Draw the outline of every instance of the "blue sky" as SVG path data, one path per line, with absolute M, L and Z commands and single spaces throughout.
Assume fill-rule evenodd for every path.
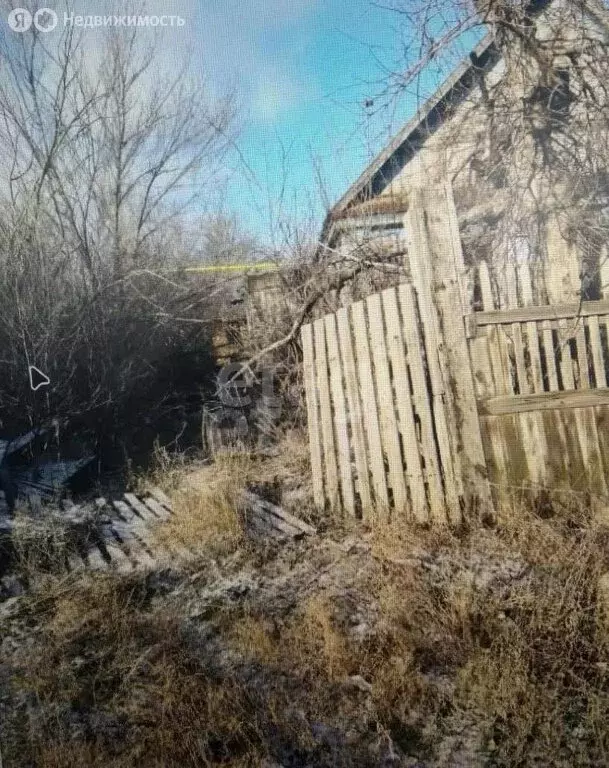
M 318 227 L 325 211 L 319 181 L 331 203 L 340 196 L 416 106 L 416 98 L 406 98 L 391 115 L 369 116 L 363 102 L 379 91 L 384 66 L 404 67 L 404 57 L 400 46 L 399 17 L 372 4 L 369 0 L 206 0 L 197 6 L 193 18 L 193 55 L 217 89 L 228 83 L 236 85 L 240 103 L 240 133 L 238 145 L 243 161 L 236 162 L 226 198 L 226 209 L 235 213 L 244 226 L 268 242 L 279 237 L 271 222 L 307 218 L 311 213 Z M 438 83 L 435 73 L 428 73 L 423 83 L 423 95 Z

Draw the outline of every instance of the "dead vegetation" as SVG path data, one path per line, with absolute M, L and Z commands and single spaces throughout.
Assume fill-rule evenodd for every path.
M 71 543 L 65 525 L 61 525 L 58 520 L 50 518 L 43 520 L 35 520 L 22 508 L 17 510 L 12 537 L 12 543 L 16 560 L 20 574 L 26 581 L 38 579 L 44 574 L 54 573 L 58 574 L 65 570 L 65 565 Z
M 213 465 L 204 467 L 193 473 L 174 490 L 173 497 L 174 513 L 169 521 L 159 528 L 157 535 L 160 541 L 177 541 L 195 548 L 202 547 L 216 554 L 231 554 L 243 540 L 243 530 L 239 514 L 240 495 L 253 474 L 254 460 L 246 454 L 220 455 Z
M 196 765 L 223 762 L 226 756 L 246 751 L 255 734 L 245 714 L 254 715 L 247 703 L 247 692 L 225 680 L 215 680 L 203 662 L 185 642 L 178 617 L 170 611 L 150 609 L 148 585 L 112 578 L 70 585 L 35 608 L 45 611 L 44 652 L 22 659 L 24 676 L 21 685 L 47 712 L 19 734 L 25 739 L 7 756 L 18 764 L 47 766 L 118 765 Z M 21 763 L 16 754 L 25 749 L 26 761 Z M 90 738 L 97 725 L 96 737 Z
M 200 545 L 199 571 L 168 571 L 146 575 L 51 578 L 14 603 L 0 630 L 10 693 L 3 698 L 0 734 L 5 766 L 186 766 L 191 765 L 290 766 L 598 766 L 607 764 L 609 708 L 607 626 L 609 611 L 601 578 L 609 569 L 609 530 L 595 524 L 585 505 L 528 507 L 519 500 L 504 509 L 494 527 L 464 526 L 459 531 L 414 529 L 397 520 L 377 520 L 373 529 L 328 520 L 330 534 L 270 553 L 244 541 L 235 509 L 235 493 L 253 478 L 265 477 L 268 489 L 287 480 L 275 477 L 276 459 L 228 456 L 186 479 L 174 494 L 178 522 L 171 534 Z

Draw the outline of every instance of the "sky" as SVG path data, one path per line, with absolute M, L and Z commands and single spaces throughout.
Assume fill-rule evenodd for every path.
M 382 89 L 383 67 L 404 67 L 399 28 L 402 19 L 367 0 L 203 0 L 189 4 L 193 60 L 220 93 L 223 87 L 236 86 L 239 103 L 238 158 L 226 193 L 226 210 L 237 215 L 241 225 L 268 243 L 281 239 L 276 223 L 312 219 L 313 227 L 321 227 L 326 205 L 336 201 L 416 107 L 416 98 L 407 98 L 394 112 L 376 117 L 374 107 L 366 109 L 365 103 Z M 430 72 L 422 90 L 426 93 L 438 83 Z M 180 13 L 186 17 L 185 4 L 180 3 Z
M 266 245 L 278 245 L 282 235 L 277 224 L 309 222 L 312 228 L 320 229 L 326 209 L 347 190 L 378 152 L 447 73 L 426 72 L 417 95 L 407 95 L 395 106 L 378 114 L 378 98 L 371 107 L 364 104 L 381 92 L 384 68 L 400 71 L 406 64 L 399 29 L 404 19 L 371 0 L 128 0 L 130 6 L 141 1 L 143 11 L 149 14 L 177 14 L 185 20 L 184 26 L 143 31 L 156 36 L 158 73 L 179 71 L 184 58 L 211 93 L 221 94 L 233 88 L 238 105 L 236 137 L 223 184 L 213 190 L 226 214 L 235 216 L 239 225 Z M 76 14 L 107 14 L 113 6 L 123 14 L 128 6 L 126 0 L 43 0 L 59 12 L 61 4 L 68 1 Z M 97 30 L 87 30 L 87 45 L 94 59 Z

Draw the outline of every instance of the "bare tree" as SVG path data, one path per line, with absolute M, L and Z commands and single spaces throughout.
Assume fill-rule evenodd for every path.
M 433 148 L 433 169 L 440 169 L 452 179 L 469 258 L 508 258 L 514 243 L 525 239 L 532 254 L 542 256 L 548 247 L 545 234 L 549 219 L 556 221 L 565 240 L 577 250 L 583 277 L 582 297 L 598 294 L 599 268 L 605 257 L 603 249 L 609 233 L 609 103 L 607 87 L 609 80 L 609 14 L 603 1 L 533 3 L 505 0 L 431 0 L 391 0 L 377 4 L 396 18 L 403 32 L 404 68 L 386 74 L 383 91 L 373 100 L 377 109 L 384 109 L 407 96 L 421 96 L 434 71 L 447 78 L 466 52 L 470 63 L 469 81 L 440 103 L 441 123 L 429 124 L 426 147 Z
M 22 35 L 5 36 L 0 51 L 3 74 L 0 90 L 0 194 L 3 211 L 0 232 L 0 417 L 6 426 L 12 419 L 34 421 L 60 413 L 74 417 L 92 414 L 98 425 L 111 429 L 138 400 L 152 412 L 171 397 L 161 386 L 152 393 L 165 357 L 205 347 L 204 326 L 172 324 L 171 318 L 183 310 L 201 317 L 206 307 L 192 297 L 199 289 L 174 269 L 183 258 L 175 252 L 171 237 L 177 223 L 210 196 L 232 141 L 235 113 L 233 95 L 211 100 L 203 83 L 193 80 L 185 66 L 169 77 L 157 73 L 154 43 L 139 30 L 97 30 L 97 56 L 92 59 L 75 27 L 67 27 L 59 38 L 42 35 L 34 28 Z M 53 380 L 48 400 L 27 392 L 27 364 L 41 366 Z

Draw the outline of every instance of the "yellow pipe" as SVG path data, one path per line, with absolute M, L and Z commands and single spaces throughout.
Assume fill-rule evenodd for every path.
M 273 262 L 255 262 L 247 264 L 231 264 L 215 265 L 192 267 L 185 267 L 182 269 L 186 272 L 206 273 L 211 272 L 234 271 L 253 271 L 264 270 L 275 271 L 279 269 L 279 266 Z

